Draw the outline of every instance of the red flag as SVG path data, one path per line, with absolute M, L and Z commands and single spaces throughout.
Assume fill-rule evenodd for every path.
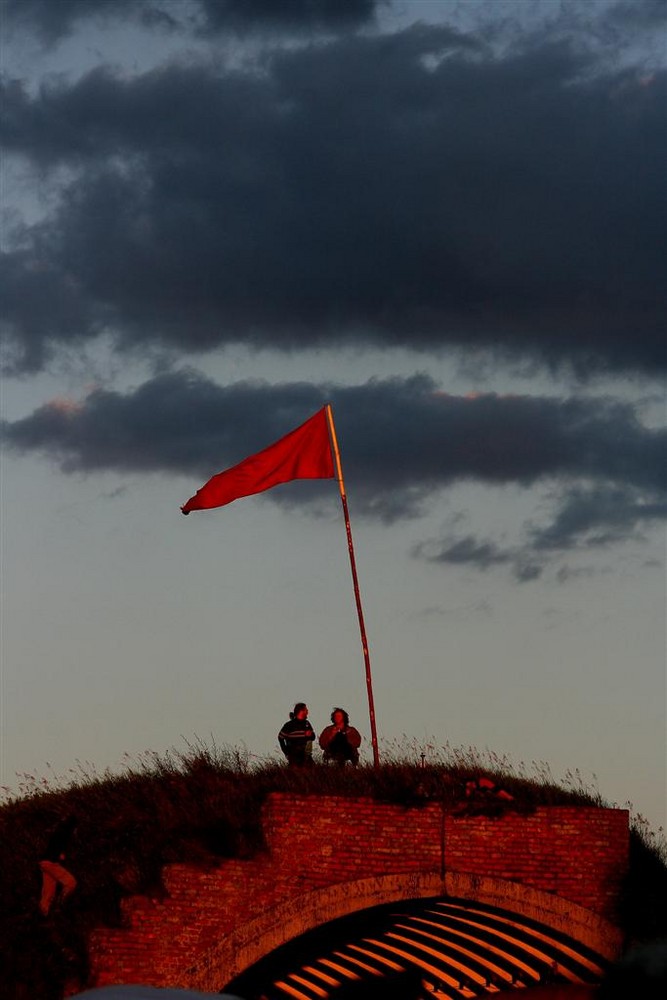
M 181 509 L 186 516 L 192 510 L 213 508 L 225 505 L 239 498 L 262 492 L 282 483 L 297 479 L 334 478 L 334 470 L 325 408 L 324 407 L 304 423 L 265 449 L 245 459 L 235 466 L 212 477 Z

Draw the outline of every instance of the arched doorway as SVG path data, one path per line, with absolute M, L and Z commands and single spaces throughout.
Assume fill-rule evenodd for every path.
M 399 1000 L 454 1000 L 504 990 L 548 983 L 597 984 L 608 965 L 604 957 L 566 933 L 505 908 L 465 898 L 438 896 L 383 904 L 336 919 L 307 932 L 272 951 L 227 984 L 224 990 L 250 1000 L 324 1000 L 366 995 L 380 984 L 382 996 Z

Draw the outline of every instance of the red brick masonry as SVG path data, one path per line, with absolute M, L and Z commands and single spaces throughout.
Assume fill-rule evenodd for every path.
M 209 870 L 185 865 L 169 865 L 163 873 L 168 895 L 163 901 L 134 896 L 124 903 L 127 928 L 99 930 L 91 939 L 90 958 L 97 985 L 126 982 L 172 985 L 182 981 L 182 971 L 194 965 L 216 941 L 259 913 L 292 897 L 297 889 L 308 891 L 380 875 L 453 871 L 508 880 L 557 895 L 613 922 L 621 880 L 627 869 L 629 844 L 628 811 L 585 807 L 542 807 L 527 815 L 509 811 L 499 817 L 455 816 L 433 803 L 416 809 L 380 804 L 373 800 L 336 797 L 303 797 L 277 793 L 268 798 L 262 819 L 268 852 L 249 860 L 228 860 Z

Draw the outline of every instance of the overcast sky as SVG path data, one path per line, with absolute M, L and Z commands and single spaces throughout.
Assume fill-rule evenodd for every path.
M 306 700 L 317 731 L 337 703 L 345 706 L 370 746 L 363 667 L 339 497 L 334 483 L 301 482 L 184 519 L 178 508 L 213 474 L 266 446 L 331 401 L 341 445 L 373 670 L 378 728 L 383 745 L 476 746 L 530 767 L 539 761 L 664 825 L 666 792 L 665 585 L 667 478 L 665 414 L 666 51 L 667 1 L 651 0 L 116 0 L 2 0 L 2 442 L 2 785 L 17 788 L 17 773 L 66 777 L 87 761 L 99 770 L 197 738 L 246 747 L 254 758 L 277 752 L 276 734 L 296 700 Z

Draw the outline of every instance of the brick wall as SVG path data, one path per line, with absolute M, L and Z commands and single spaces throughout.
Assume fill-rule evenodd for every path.
M 482 817 L 446 817 L 445 864 L 447 869 L 499 878 L 524 884 L 562 897 L 613 921 L 616 915 L 616 904 L 621 881 L 627 869 L 629 844 L 628 813 L 622 810 L 574 807 L 543 807 L 528 815 L 509 813 L 498 819 Z
M 274 794 L 269 799 L 264 810 L 263 823 L 268 846 L 272 856 L 278 865 L 287 865 L 307 876 L 309 885 L 326 885 L 380 874 L 435 871 L 440 870 L 443 815 L 438 805 L 417 810 L 379 803 L 371 799 L 352 799 L 344 797 L 315 797 Z
M 622 810 L 545 806 L 526 816 L 509 811 L 498 818 L 443 815 L 439 804 L 410 809 L 366 799 L 335 797 L 305 797 L 276 793 L 267 800 L 262 817 L 268 851 L 250 860 L 228 860 L 208 869 L 173 864 L 164 869 L 166 899 L 131 898 L 123 904 L 127 927 L 97 931 L 90 941 L 90 958 L 96 984 L 142 982 L 157 985 L 187 985 L 185 971 L 195 965 L 214 943 L 263 911 L 287 901 L 297 893 L 381 875 L 454 871 L 509 880 L 557 895 L 613 921 L 620 880 L 626 870 L 628 853 L 628 813 Z

